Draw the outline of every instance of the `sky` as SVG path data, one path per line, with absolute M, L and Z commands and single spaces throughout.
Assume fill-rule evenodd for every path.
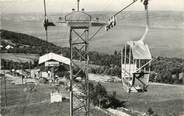
M 43 0 L 0 0 L 0 4 L 1 12 L 6 13 L 20 13 L 39 12 L 43 12 Z M 80 0 L 80 9 L 84 8 L 87 11 L 117 11 L 119 10 L 129 3 L 133 1 L 134 0 Z M 180 11 L 184 11 L 184 0 L 150 0 L 149 7 L 150 10 L 159 10 Z M 77 0 L 46 0 L 47 6 L 47 11 L 50 12 L 70 12 L 72 8 L 76 8 L 76 4 Z M 129 10 L 138 10 L 140 11 L 145 9 L 140 1 L 140 0 L 138 0 L 135 4 L 128 9 Z

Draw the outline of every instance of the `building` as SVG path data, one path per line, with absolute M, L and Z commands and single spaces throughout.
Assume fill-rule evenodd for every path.
M 53 53 L 49 53 L 47 54 L 46 54 L 40 57 L 39 60 L 39 65 L 41 66 L 39 74 L 40 72 L 40 77 L 47 78 L 48 80 L 52 80 L 53 81 L 57 79 L 55 78 L 59 77 L 55 75 L 55 72 L 58 67 L 63 66 L 67 66 L 67 68 L 70 64 L 70 59 L 61 55 L 60 55 Z
M 53 53 L 50 53 L 46 54 L 40 57 L 39 60 L 39 64 L 41 64 L 45 63 L 45 65 L 51 66 L 58 65 L 58 63 L 67 64 L 65 65 L 70 65 L 70 59 L 61 55 L 60 55 Z
M 184 72 L 180 72 L 182 73 L 179 73 L 179 80 L 181 80 L 184 85 Z
M 9 45 L 8 45 L 4 48 L 8 49 L 6 50 L 14 48 L 13 46 Z

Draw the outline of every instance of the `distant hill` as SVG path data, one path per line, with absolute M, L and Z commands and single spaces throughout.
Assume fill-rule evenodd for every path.
M 18 33 L 10 31 L 4 30 L 0 30 L 1 32 L 1 38 L 2 48 L 1 52 L 8 53 L 24 53 L 39 54 L 43 54 L 49 51 L 52 52 L 58 52 L 62 49 L 61 48 L 57 46 L 52 43 L 47 42 L 36 37 L 29 35 L 21 33 Z M 12 47 L 7 47 L 7 46 L 11 46 Z
M 39 55 L 45 54 L 47 52 L 52 52 L 60 54 L 63 54 L 63 56 L 69 57 L 69 48 L 65 47 L 61 47 L 57 46 L 52 43 L 47 42 L 36 37 L 21 33 L 18 33 L 10 31 L 4 30 L 0 30 L 1 32 L 2 42 L 3 48 L 1 52 L 5 52 L 4 53 L 2 58 L 4 59 L 2 63 L 6 70 L 7 69 L 11 68 L 12 63 L 18 62 L 25 63 L 23 64 L 26 69 L 29 65 L 27 64 L 31 61 L 33 62 L 32 67 L 36 66 Z M 181 84 L 182 83 L 184 68 L 184 59 L 180 58 L 171 58 L 159 57 L 153 61 L 151 67 L 152 71 L 154 72 L 152 76 L 150 77 L 150 81 L 157 82 Z M 94 64 L 92 65 L 91 65 L 90 69 L 92 73 L 101 74 L 105 74 L 120 77 L 121 73 L 121 65 L 120 61 L 121 57 L 120 51 L 114 51 L 114 54 L 108 54 L 93 51 L 89 52 L 89 54 L 90 59 L 89 64 Z M 74 52 L 74 59 L 79 59 L 79 55 L 77 55 L 78 54 Z M 8 46 L 8 45 L 13 47 L 8 49 L 5 47 Z M 17 68 L 21 66 L 17 64 Z M 16 54 L 18 53 L 25 53 L 23 54 Z M 7 53 L 11 53 L 12 54 L 7 54 Z
M 39 56 L 44 54 L 48 52 L 52 52 L 60 54 L 67 55 L 69 54 L 68 48 L 62 48 L 57 46 L 52 43 L 47 42 L 39 38 L 29 35 L 21 33 L 19 33 L 11 31 L 4 30 L 0 30 L 1 34 L 1 49 L 2 67 L 4 69 L 10 69 L 15 68 L 20 69 L 22 65 L 25 69 L 29 68 L 30 64 L 28 63 L 31 63 L 31 67 L 33 68 L 38 65 L 38 60 Z M 12 67 L 13 66 L 15 67 Z

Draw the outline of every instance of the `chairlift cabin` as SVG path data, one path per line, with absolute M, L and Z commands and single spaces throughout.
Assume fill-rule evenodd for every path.
M 143 42 L 144 41 L 138 40 L 140 41 L 128 41 L 124 46 L 122 50 L 121 61 L 121 67 L 122 71 L 121 73 L 123 86 L 127 92 L 142 92 L 147 91 L 148 83 L 149 85 L 150 67 L 152 59 L 152 58 L 148 45 Z

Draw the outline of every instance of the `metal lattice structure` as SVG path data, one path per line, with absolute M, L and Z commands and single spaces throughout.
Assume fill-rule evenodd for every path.
M 88 52 L 89 41 L 94 37 L 105 24 L 105 23 L 94 22 L 91 20 L 91 16 L 86 13 L 82 11 L 73 11 L 73 12 L 65 16 L 65 20 L 68 25 L 70 28 L 70 34 L 69 38 L 70 48 L 70 94 L 70 116 L 74 116 L 72 115 L 79 116 L 89 116 L 90 104 L 89 88 L 88 73 L 88 63 L 89 59 Z M 89 36 L 89 31 L 90 27 L 100 27 L 90 38 Z
M 71 99 L 70 106 L 72 107 L 71 109 L 72 111 L 70 112 L 78 115 L 78 116 L 85 115 L 89 115 L 89 99 L 88 74 L 88 44 L 87 40 L 89 36 L 89 27 L 84 28 L 84 27 L 79 28 L 71 27 L 70 30 L 70 57 L 71 61 L 70 66 L 70 93 Z M 85 65 L 81 65 L 74 62 L 74 60 L 73 53 L 76 52 L 80 57 L 81 62 L 85 63 L 83 64 Z M 84 77 L 81 77 L 81 80 L 78 82 L 77 83 L 75 79 L 79 76 L 80 76 L 81 72 L 84 73 Z M 71 37 L 74 33 L 79 37 L 81 41 L 79 42 L 75 42 L 76 38 Z M 75 31 L 80 29 L 81 30 L 83 30 L 84 36 L 83 38 L 81 33 L 79 36 L 79 33 Z M 78 68 L 77 72 L 74 73 L 74 67 Z
M 69 38 L 70 48 L 70 95 L 70 116 L 83 116 L 81 115 L 89 116 L 90 112 L 90 100 L 89 91 L 88 70 L 88 63 L 89 59 L 88 52 L 89 41 L 94 38 L 97 33 L 102 29 L 102 27 L 106 26 L 106 30 L 107 30 L 116 25 L 117 21 L 116 16 L 139 0 L 134 0 L 129 4 L 111 17 L 108 22 L 108 23 L 99 22 L 99 20 L 93 21 L 90 15 L 84 12 L 84 9 L 81 10 L 83 11 L 79 11 L 79 4 L 80 0 L 77 0 L 77 10 L 76 12 L 74 8 L 73 10 L 72 8 L 73 12 L 65 16 L 65 21 L 61 21 L 58 23 L 67 23 L 70 28 L 70 34 Z M 55 25 L 48 21 L 46 13 L 46 5 L 44 6 L 45 10 L 45 18 L 44 25 L 46 32 L 46 38 L 47 36 L 47 27 L 49 26 L 53 26 Z M 89 32 L 89 31 L 91 27 L 99 27 L 95 33 L 90 37 Z M 147 1 L 149 0 L 144 0 Z
M 70 48 L 70 86 L 69 84 L 70 90 L 70 116 L 89 116 L 90 114 L 90 101 L 89 90 L 88 71 L 88 60 L 89 62 L 88 51 L 89 41 L 94 38 L 97 33 L 107 24 L 103 22 L 99 22 L 99 20 L 92 21 L 92 17 L 88 14 L 84 12 L 84 9 L 81 10 L 83 11 L 79 11 L 79 4 L 80 0 L 77 0 L 77 11 L 73 10 L 72 12 L 65 16 L 65 21 L 60 21 L 57 23 L 67 23 L 67 24 L 70 28 L 70 34 L 69 38 Z M 50 26 L 55 26 L 54 22 L 49 22 L 47 17 L 46 10 L 46 4 L 45 0 L 44 1 L 44 8 L 45 16 L 44 25 L 46 33 L 46 38 L 48 41 L 47 28 Z M 96 32 L 89 37 L 89 31 L 90 27 L 99 27 Z
M 89 115 L 89 100 L 88 73 L 88 48 L 89 30 L 89 21 L 91 20 L 82 21 L 82 19 L 77 21 L 75 21 L 71 19 L 70 20 L 66 19 L 67 22 L 68 20 L 68 24 L 70 27 L 70 35 L 69 39 L 70 47 L 70 61 L 71 59 L 70 68 L 70 116 L 75 115 L 79 116 L 84 115 Z M 81 77 L 81 80 L 78 82 L 76 82 L 76 78 L 81 76 L 81 72 L 84 73 L 84 77 Z M 77 13 L 79 17 L 81 14 L 77 12 L 75 13 L 70 15 L 69 14 L 66 18 L 69 16 L 76 15 L 76 13 Z M 74 54 L 76 54 L 75 57 L 75 59 L 80 61 L 80 63 L 75 63 L 74 60 Z M 77 72 L 74 73 L 74 68 L 78 68 Z M 80 65 L 83 61 L 84 65 Z

